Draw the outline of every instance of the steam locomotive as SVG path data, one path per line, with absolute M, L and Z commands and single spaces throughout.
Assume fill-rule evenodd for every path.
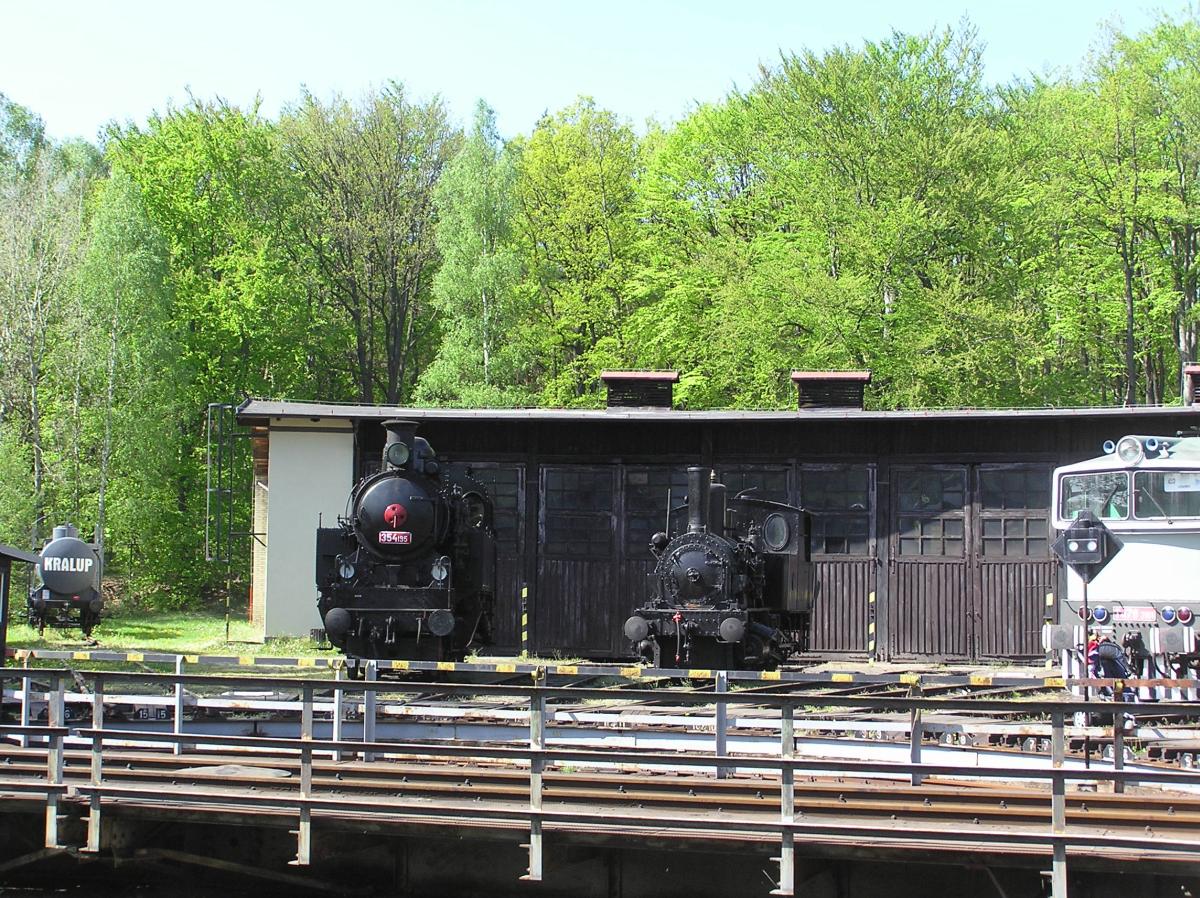
M 373 659 L 460 660 L 471 648 L 491 642 L 494 595 L 495 543 L 492 502 L 484 486 L 472 477 L 468 468 L 440 461 L 426 439 L 415 436 L 415 422 L 388 420 L 381 471 L 360 480 L 351 491 L 346 515 L 339 517 L 337 528 L 318 528 L 316 543 L 316 581 L 319 594 L 318 607 L 328 639 L 348 656 Z
M 754 497 L 749 490 L 728 498 L 726 486 L 712 481 L 711 469 L 691 466 L 688 470 L 687 530 L 673 537 L 664 531 L 652 535 L 650 549 L 657 563 L 651 576 L 651 599 L 624 622 L 624 633 L 636 652 L 649 664 L 710 668 L 773 669 L 797 649 L 799 626 L 810 596 L 810 518 L 802 508 Z
M 78 626 L 87 638 L 100 620 L 103 603 L 101 590 L 102 556 L 99 545 L 82 540 L 76 527 L 69 523 L 53 528 L 51 538 L 42 549 L 37 567 L 38 582 L 28 595 L 28 623 L 42 634 L 47 626 L 66 629 Z

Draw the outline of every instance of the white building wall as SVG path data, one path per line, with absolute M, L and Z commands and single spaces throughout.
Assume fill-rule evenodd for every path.
M 318 613 L 315 580 L 315 542 L 319 519 L 327 526 L 335 526 L 338 515 L 344 512 L 353 477 L 353 435 L 346 421 L 283 422 L 273 418 L 269 432 L 267 552 L 266 557 L 265 636 L 308 636 L 311 630 L 323 626 Z

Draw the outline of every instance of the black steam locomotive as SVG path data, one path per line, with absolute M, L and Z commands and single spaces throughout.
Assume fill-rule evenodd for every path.
M 46 626 L 63 629 L 78 626 L 87 638 L 100 620 L 103 603 L 101 588 L 102 556 L 99 545 L 80 540 L 77 528 L 69 523 L 53 528 L 51 538 L 42 549 L 37 567 L 38 582 L 30 593 L 27 607 L 29 624 L 43 634 Z
M 747 491 L 728 498 L 725 485 L 711 481 L 711 470 L 693 466 L 688 469 L 688 530 L 673 537 L 660 531 L 652 536 L 650 550 L 658 562 L 650 577 L 652 598 L 625 622 L 624 633 L 647 664 L 701 668 L 771 669 L 781 664 L 797 647 L 795 635 L 809 598 L 810 521 L 807 513 L 797 507 L 754 497 Z
M 493 506 L 486 489 L 462 466 L 440 462 L 426 440 L 416 436 L 413 421 L 384 421 L 387 434 L 380 471 L 359 481 L 350 494 L 346 516 L 339 517 L 338 527 L 317 529 L 316 574 L 320 612 L 328 639 L 349 656 L 372 659 L 450 660 L 462 658 L 471 648 L 491 641 L 494 594 L 495 539 L 492 526 Z

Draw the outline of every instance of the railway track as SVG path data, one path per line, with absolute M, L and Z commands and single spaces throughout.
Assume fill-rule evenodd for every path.
M 801 777 L 794 785 L 798 817 L 880 820 L 926 824 L 1017 827 L 1050 825 L 1050 790 L 1015 784 L 985 785 L 933 778 L 916 787 L 892 780 L 839 777 Z M 738 775 L 722 780 L 707 774 L 668 773 L 656 775 L 580 771 L 551 766 L 543 776 L 543 799 L 547 806 L 605 808 L 617 815 L 624 811 L 669 810 L 703 814 L 728 812 L 777 819 L 780 809 L 779 777 Z M 447 760 L 417 764 L 389 760 L 361 761 L 314 760 L 312 785 L 313 793 L 352 798 L 391 797 L 403 802 L 456 801 L 520 803 L 529 799 L 529 775 L 521 768 Z M 140 750 L 105 750 L 105 780 L 108 784 L 155 786 L 165 799 L 178 787 L 231 788 L 265 795 L 298 790 L 300 773 L 297 759 L 223 751 L 177 754 Z M 1194 836 L 1200 826 L 1200 796 L 1139 789 L 1122 794 L 1070 791 L 1066 799 L 1067 824 L 1110 831 L 1131 831 Z M 5 745 L 0 748 L 0 776 L 4 781 L 45 775 L 44 753 Z M 90 774 L 90 753 L 67 750 L 63 777 L 68 786 L 87 784 Z

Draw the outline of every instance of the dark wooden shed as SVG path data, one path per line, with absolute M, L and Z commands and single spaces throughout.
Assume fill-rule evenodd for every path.
M 754 487 L 761 496 L 803 505 L 814 513 L 815 586 L 805 649 L 812 656 L 978 660 L 1041 657 L 1040 626 L 1061 593 L 1048 523 L 1051 468 L 1099 454 L 1103 441 L 1130 433 L 1171 434 L 1200 424 L 1197 407 L 994 410 L 866 411 L 859 408 L 807 408 L 796 411 L 687 411 L 616 406 L 601 410 L 468 410 L 351 406 L 251 400 L 239 410 L 242 423 L 261 425 L 288 418 L 336 418 L 353 422 L 355 479 L 378 465 L 385 418 L 408 416 L 441 455 L 470 463 L 495 495 L 500 553 L 499 637 L 502 649 L 518 648 L 521 586 L 528 586 L 532 649 L 541 654 L 605 657 L 627 654 L 621 623 L 646 594 L 650 535 L 663 527 L 668 496 L 682 500 L 687 465 L 710 465 L 733 492 Z

